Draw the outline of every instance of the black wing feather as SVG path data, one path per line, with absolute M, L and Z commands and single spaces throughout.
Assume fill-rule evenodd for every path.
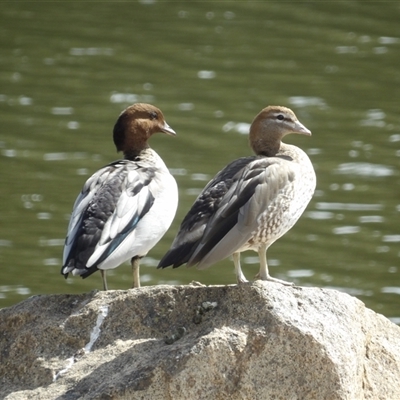
M 204 231 L 209 221 L 217 211 L 221 201 L 232 186 L 239 178 L 243 169 L 251 162 L 257 158 L 255 155 L 248 157 L 243 157 L 234 161 L 229 164 L 214 177 L 206 186 L 196 200 L 182 222 L 178 233 L 170 249 L 164 256 L 159 263 L 158 268 L 164 268 L 172 265 L 174 269 L 185 263 L 187 263 L 195 251 L 202 238 Z M 190 240 L 185 240 L 188 233 L 192 235 Z M 233 220 L 236 217 L 232 216 Z

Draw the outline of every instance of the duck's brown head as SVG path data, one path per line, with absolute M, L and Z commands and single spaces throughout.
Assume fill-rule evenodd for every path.
M 134 156 L 138 155 L 141 151 L 149 147 L 148 140 L 154 133 L 160 132 L 175 136 L 175 132 L 166 122 L 160 109 L 152 105 L 143 103 L 136 103 L 125 109 L 120 115 L 114 126 L 113 135 L 114 142 L 118 151 L 122 151 L 126 157 Z
M 293 111 L 288 108 L 281 106 L 269 106 L 265 108 L 256 116 L 251 125 L 249 138 L 252 149 L 258 155 L 273 156 L 278 153 L 281 145 L 281 141 L 284 136 L 291 133 L 302 134 L 309 136 L 311 135 L 311 131 L 307 129 L 304 125 L 299 122 Z

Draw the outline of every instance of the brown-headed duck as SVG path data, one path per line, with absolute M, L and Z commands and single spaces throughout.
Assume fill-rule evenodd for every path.
M 167 124 L 161 111 L 153 105 L 137 103 L 124 110 L 120 115 L 114 127 L 113 136 L 117 151 L 123 151 L 124 159 L 112 162 L 93 174 L 86 182 L 74 205 L 65 242 L 61 273 L 66 277 L 71 273 L 86 278 L 97 270 L 101 271 L 104 290 L 107 290 L 106 271 L 117 267 L 122 263 L 130 259 L 133 273 L 133 287 L 140 287 L 139 263 L 141 258 L 146 255 L 162 237 L 170 226 L 175 215 L 178 203 L 178 191 L 176 182 L 163 161 L 156 152 L 149 147 L 148 140 L 154 133 L 160 132 L 175 136 L 175 131 Z

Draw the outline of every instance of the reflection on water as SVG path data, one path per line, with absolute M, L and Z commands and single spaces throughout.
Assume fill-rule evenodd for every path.
M 389 166 L 377 164 L 373 164 L 364 162 L 352 162 L 350 163 L 345 163 L 341 164 L 336 168 L 335 172 L 340 174 L 357 175 L 369 177 L 382 177 L 394 175 L 394 168 Z
M 368 204 L 346 203 L 333 203 L 319 202 L 315 204 L 316 209 L 329 210 L 337 210 L 360 211 L 375 211 L 382 210 L 383 206 L 380 204 Z
M 59 273 L 65 234 L 73 202 L 86 178 L 98 168 L 117 158 L 111 139 L 112 126 L 122 109 L 135 102 L 151 102 L 162 108 L 168 122 L 178 133 L 176 140 L 166 140 L 160 135 L 152 139 L 151 144 L 167 163 L 180 185 L 180 204 L 176 220 L 164 239 L 142 260 L 142 283 L 150 285 L 187 283 L 194 279 L 207 284 L 235 283 L 232 262 L 227 260 L 205 271 L 182 268 L 157 271 L 155 266 L 170 244 L 185 213 L 208 180 L 232 159 L 251 154 L 246 138 L 252 118 L 267 104 L 281 104 L 293 108 L 299 118 L 313 133 L 312 138 L 290 137 L 286 140 L 303 148 L 314 162 L 318 180 L 317 191 L 305 214 L 291 231 L 271 247 L 267 255 L 272 275 L 298 284 L 334 288 L 357 296 L 373 309 L 400 323 L 399 219 L 400 215 L 399 185 L 400 129 L 397 100 L 400 95 L 398 64 L 400 41 L 398 26 L 400 10 L 395 3 L 328 3 L 198 2 L 194 3 L 144 1 L 136 3 L 100 3 L 93 14 L 90 3 L 5 3 L 0 12 L 1 68 L 0 111 L 2 119 L 0 138 L 0 160 L 2 172 L 0 242 L 0 306 L 7 306 L 36 293 L 77 293 L 102 287 L 98 273 L 86 280 L 75 278 L 64 280 Z M 128 264 L 108 273 L 111 288 L 127 288 L 131 282 L 130 269 Z M 259 258 L 249 251 L 243 258 L 245 274 L 256 275 Z
M 3 285 L 1 286 L 0 287 L 0 299 L 7 299 L 7 297 L 12 296 L 16 296 L 25 297 L 31 295 L 32 292 L 29 288 L 18 285 L 10 286 Z

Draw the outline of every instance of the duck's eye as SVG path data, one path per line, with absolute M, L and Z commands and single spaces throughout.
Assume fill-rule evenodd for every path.
M 151 112 L 149 116 L 151 120 L 157 119 L 158 118 L 158 114 L 157 113 L 153 111 L 154 112 Z
M 284 120 L 284 116 L 281 114 L 280 113 L 277 117 L 278 120 L 283 121 Z

